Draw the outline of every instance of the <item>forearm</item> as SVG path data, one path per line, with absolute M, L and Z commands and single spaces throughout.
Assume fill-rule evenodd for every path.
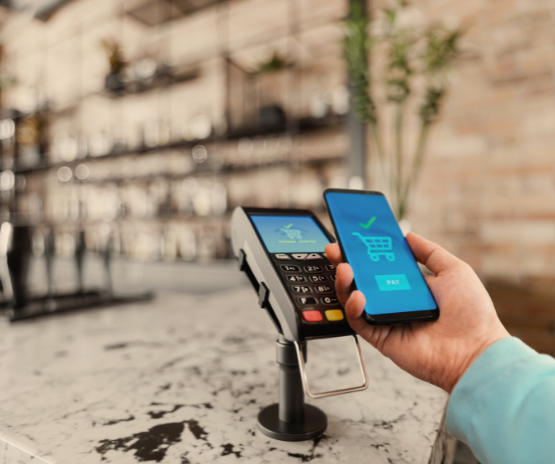
M 540 355 L 516 338 L 506 338 L 494 344 L 484 351 L 468 369 L 454 389 L 448 406 L 447 417 L 448 428 L 452 435 L 469 444 L 482 464 L 519 464 L 527 462 L 538 464 L 553 462 L 555 454 L 555 442 L 553 438 L 555 431 L 555 359 L 544 355 Z

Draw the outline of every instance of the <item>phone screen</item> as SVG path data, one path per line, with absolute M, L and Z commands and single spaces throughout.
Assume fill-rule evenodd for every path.
M 326 198 L 330 213 L 347 262 L 352 266 L 356 286 L 366 297 L 366 312 L 371 315 L 437 310 L 437 305 L 430 291 L 385 197 L 380 194 L 326 192 Z
M 251 215 L 250 218 L 254 224 L 266 248 L 269 253 L 291 253 L 300 252 L 319 253 L 324 252 L 325 246 L 330 242 L 324 233 L 313 218 L 309 216 L 254 215 Z

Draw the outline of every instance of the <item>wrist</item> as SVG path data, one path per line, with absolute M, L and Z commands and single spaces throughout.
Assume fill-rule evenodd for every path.
M 448 376 L 448 380 L 442 388 L 450 394 L 451 394 L 454 389 L 460 380 L 473 363 L 479 358 L 481 354 L 494 344 L 502 339 L 512 337 L 502 325 L 485 339 L 477 341 L 473 346 L 472 349 L 466 350 L 467 355 L 462 358 L 458 364 L 457 368 L 453 370 L 453 375 Z

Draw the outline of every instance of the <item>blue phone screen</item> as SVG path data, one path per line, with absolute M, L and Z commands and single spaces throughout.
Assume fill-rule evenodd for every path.
M 437 310 L 437 305 L 430 291 L 392 212 L 386 199 L 383 195 L 332 192 L 327 192 L 326 197 L 331 215 L 348 262 L 352 267 L 356 286 L 366 297 L 366 312 L 372 315 L 429 310 Z
M 313 218 L 309 216 L 254 215 L 253 213 L 250 217 L 259 233 L 269 253 L 293 253 L 298 252 L 319 253 L 323 252 L 326 245 L 330 243 L 326 236 Z

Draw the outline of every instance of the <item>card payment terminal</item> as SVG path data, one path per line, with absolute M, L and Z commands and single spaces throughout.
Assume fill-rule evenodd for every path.
M 335 269 L 324 255 L 324 247 L 334 240 L 321 224 L 316 216 L 309 211 L 244 208 L 238 208 L 233 215 L 233 237 L 234 253 L 242 260 L 246 259 L 250 272 L 245 269 L 251 281 L 261 298 L 261 304 L 268 312 L 279 332 L 291 341 L 336 335 L 345 335 L 354 333 L 348 324 L 343 310 L 337 298 L 334 285 Z
M 361 390 L 367 387 L 368 381 L 355 332 L 350 327 L 335 292 L 335 269 L 324 254 L 325 245 L 336 241 L 311 211 L 292 209 L 273 209 L 237 207 L 232 214 L 232 248 L 240 268 L 248 277 L 259 297 L 259 305 L 266 310 L 281 337 L 278 343 L 278 361 L 280 365 L 280 344 L 295 347 L 297 358 L 293 360 L 300 370 L 300 379 L 308 397 L 317 398 Z M 364 381 L 361 386 L 328 392 L 318 393 L 311 392 L 306 374 L 306 339 L 354 335 L 360 367 Z M 259 428 L 268 435 L 273 436 L 261 428 L 259 415 Z

